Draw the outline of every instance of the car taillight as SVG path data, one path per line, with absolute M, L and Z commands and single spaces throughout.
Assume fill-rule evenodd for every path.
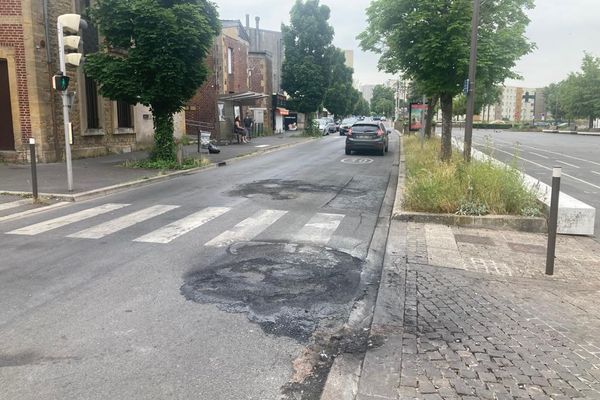
M 349 136 L 352 136 L 352 128 L 348 128 L 347 132 L 345 133 Z
M 377 132 L 377 136 L 379 137 L 383 136 L 384 132 L 380 129 L 378 129 Z

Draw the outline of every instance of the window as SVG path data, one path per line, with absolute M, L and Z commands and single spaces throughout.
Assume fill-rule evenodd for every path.
M 85 100 L 87 120 L 87 129 L 99 129 L 100 127 L 99 117 L 97 85 L 95 81 L 89 77 L 85 75 Z
M 233 63 L 232 65 L 233 59 L 233 50 L 232 48 L 228 48 L 227 51 L 227 66 L 228 74 L 232 74 L 233 72 Z
M 130 104 L 122 101 L 117 101 L 117 122 L 119 128 L 133 128 L 132 108 Z

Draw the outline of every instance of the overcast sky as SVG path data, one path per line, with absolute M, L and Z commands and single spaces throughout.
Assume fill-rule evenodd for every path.
M 537 44 L 537 48 L 533 53 L 522 58 L 517 64 L 515 69 L 524 79 L 520 82 L 511 81 L 505 83 L 530 87 L 543 87 L 550 83 L 562 80 L 571 72 L 579 70 L 585 50 L 600 57 L 600 0 L 535 0 L 536 8 L 529 13 L 531 21 L 526 35 Z M 356 37 L 366 26 L 365 11 L 371 0 L 321 0 L 321 3 L 329 6 L 331 10 L 330 24 L 335 28 L 334 44 L 343 49 L 354 49 L 355 77 L 362 84 L 374 84 L 381 83 L 392 76 L 377 71 L 377 54 L 361 52 Z M 295 0 L 213 0 L 218 4 L 221 19 L 239 19 L 245 25 L 245 15 L 250 13 L 252 27 L 255 16 L 259 16 L 261 27 L 266 29 L 279 30 L 282 22 L 288 23 L 290 10 Z

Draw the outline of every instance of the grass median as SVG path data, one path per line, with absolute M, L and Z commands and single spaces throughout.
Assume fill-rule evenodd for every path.
M 451 163 L 444 163 L 439 160 L 441 142 L 439 138 L 432 138 L 425 141 L 422 149 L 418 136 L 408 136 L 403 139 L 407 176 L 403 207 L 408 211 L 457 214 L 462 215 L 517 215 L 533 217 L 542 215 L 542 210 L 533 190 L 525 185 L 522 176 L 515 165 L 503 167 L 496 165 L 490 161 L 474 161 L 465 164 L 461 154 L 454 150 Z

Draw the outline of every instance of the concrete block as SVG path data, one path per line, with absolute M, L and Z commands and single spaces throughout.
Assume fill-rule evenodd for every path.
M 596 210 L 595 208 L 572 197 L 561 191 L 559 199 L 558 226 L 556 231 L 560 234 L 581 235 L 593 235 Z M 538 200 L 544 204 L 550 209 L 551 187 L 535 178 L 522 173 L 525 184 L 532 188 L 537 194 Z M 505 164 L 473 148 L 472 153 L 472 157 L 477 160 L 486 161 L 490 160 L 495 164 L 501 166 L 506 166 Z M 462 151 L 463 147 L 463 142 L 453 138 L 453 145 Z

